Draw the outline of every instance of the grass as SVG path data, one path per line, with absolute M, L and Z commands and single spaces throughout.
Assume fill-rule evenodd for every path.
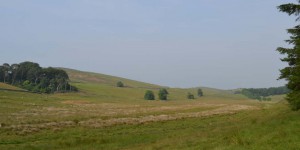
M 142 99 L 146 89 L 152 89 L 156 95 L 160 86 L 98 74 L 70 70 L 69 73 L 73 82 L 81 91 L 77 93 L 65 93 L 48 95 L 29 93 L 5 84 L 0 84 L 0 133 L 0 149 L 109 149 L 235 149 L 296 149 L 300 147 L 299 136 L 299 112 L 290 111 L 282 96 L 272 97 L 272 102 L 261 102 L 248 99 L 241 95 L 236 95 L 229 91 L 206 88 L 202 88 L 205 96 L 194 100 L 185 99 L 188 91 L 196 94 L 196 88 L 189 89 L 169 88 L 169 101 L 147 101 Z M 118 81 L 122 81 L 128 87 L 124 88 L 117 88 L 113 83 Z
M 264 109 L 257 111 L 245 111 L 232 115 L 225 115 L 206 118 L 193 118 L 170 121 L 162 122 L 156 122 L 134 125 L 120 125 L 103 128 L 90 128 L 76 127 L 64 129 L 60 131 L 46 130 L 37 133 L 21 136 L 12 134 L 11 136 L 8 131 L 2 131 L 0 141 L 0 149 L 14 149 L 18 148 L 23 149 L 298 149 L 300 145 L 298 140 L 300 135 L 298 135 L 300 122 L 298 118 L 300 112 L 292 112 L 284 105 L 280 104 L 268 109 Z

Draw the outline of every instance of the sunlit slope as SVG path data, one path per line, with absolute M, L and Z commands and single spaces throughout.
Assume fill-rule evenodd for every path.
M 198 88 L 190 88 L 186 89 L 178 88 L 170 88 L 169 90 L 170 95 L 169 96 L 170 100 L 174 99 L 175 100 L 186 100 L 187 98 L 187 94 L 188 92 L 193 94 L 195 96 L 195 100 L 199 100 L 208 101 L 214 100 L 218 102 L 224 101 L 227 100 L 251 100 L 249 99 L 243 95 L 239 94 L 234 94 L 233 92 L 226 90 L 217 89 L 205 87 L 198 87 L 201 88 L 203 91 L 204 96 L 203 97 L 199 97 L 197 96 L 197 92 Z
M 2 82 L 0 82 L 0 91 L 1 89 L 4 90 L 15 90 L 20 91 L 24 91 L 26 90 L 10 85 L 6 84 Z
M 87 72 L 70 69 L 63 68 L 68 74 L 70 78 L 72 84 L 79 88 L 80 92 L 76 93 L 55 94 L 52 96 L 72 100 L 90 100 L 106 102 L 139 102 L 143 101 L 145 90 L 152 90 L 155 94 L 157 100 L 158 98 L 158 90 L 164 86 L 161 86 L 143 82 L 126 79 L 124 78 L 101 74 L 97 73 Z M 168 88 L 166 87 L 169 93 L 168 98 L 169 101 L 187 100 L 187 92 L 194 94 L 196 100 L 209 100 L 207 101 L 214 100 L 218 101 L 231 100 L 250 100 L 243 95 L 235 94 L 231 91 L 217 89 L 204 87 L 201 87 L 204 93 L 204 97 L 197 97 L 197 88 L 190 88 L 186 89 L 180 88 Z M 0 82 L 0 89 L 17 90 L 22 90 L 22 89 L 9 85 Z M 126 85 L 122 88 L 116 87 L 116 82 L 121 81 Z
M 205 94 L 203 97 L 197 97 L 196 94 L 197 88 L 190 89 L 168 88 L 169 94 L 167 101 L 159 101 L 161 100 L 149 101 L 143 99 L 146 88 L 127 88 L 129 87 L 120 88 L 103 84 L 91 83 L 86 82 L 82 83 L 72 83 L 80 89 L 80 92 L 45 94 L 32 93 L 10 85 L 2 83 L 0 85 L 0 123 L 5 123 L 6 125 L 25 124 L 33 124 L 62 121 L 61 122 L 77 119 L 81 121 L 96 118 L 107 117 L 106 115 L 116 118 L 126 115 L 131 117 L 152 115 L 153 114 L 171 114 L 179 112 L 192 113 L 220 107 L 221 106 L 231 106 L 235 107 L 237 105 L 256 105 L 255 101 L 246 99 L 237 95 L 230 94 L 225 91 L 206 88 L 202 88 Z M 187 92 L 195 93 L 195 100 L 189 100 L 186 98 Z M 154 92 L 157 100 L 158 89 L 152 89 Z
M 71 81 L 76 82 L 89 83 L 107 85 L 112 86 L 116 86 L 116 84 L 119 80 L 120 81 L 124 83 L 126 87 L 131 88 L 149 88 L 147 89 L 154 88 L 159 88 L 162 86 L 147 83 L 131 80 L 119 77 L 112 76 L 108 75 L 101 74 L 99 73 L 85 72 L 72 69 L 61 68 L 67 72 Z
M 152 90 L 155 94 L 157 100 L 158 91 L 162 86 L 141 82 L 113 76 L 95 73 L 87 72 L 80 71 L 71 69 L 63 69 L 67 72 L 73 84 L 80 89 L 80 94 L 92 98 L 99 100 L 106 101 L 125 101 L 130 100 L 130 101 L 134 100 L 139 101 L 143 100 L 144 94 L 147 89 Z M 191 88 L 187 89 L 179 88 L 167 88 L 169 92 L 168 100 L 172 101 L 175 100 L 187 100 L 187 92 L 193 93 L 197 101 L 198 99 L 205 100 L 248 100 L 245 96 L 233 94 L 234 93 L 226 90 L 215 89 L 211 88 L 201 87 L 204 93 L 204 97 L 197 97 L 197 88 Z M 126 87 L 122 88 L 116 87 L 116 83 L 119 81 L 122 81 Z

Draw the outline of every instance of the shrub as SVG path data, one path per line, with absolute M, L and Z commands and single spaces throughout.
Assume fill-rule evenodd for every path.
M 194 95 L 189 92 L 188 91 L 187 98 L 188 99 L 194 99 Z
M 124 84 L 120 81 L 117 82 L 117 87 L 124 87 Z

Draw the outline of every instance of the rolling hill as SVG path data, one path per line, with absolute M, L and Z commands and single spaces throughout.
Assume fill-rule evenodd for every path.
M 78 70 L 62 68 L 64 70 L 68 73 L 69 76 L 72 83 L 76 86 L 82 91 L 87 92 L 111 99 L 113 96 L 113 99 L 117 98 L 122 99 L 120 98 L 127 99 L 136 99 L 140 100 L 143 99 L 144 92 L 148 89 L 153 91 L 157 93 L 159 88 L 167 88 L 170 93 L 169 100 L 185 100 L 188 92 L 193 93 L 196 97 L 197 88 L 190 88 L 186 89 L 178 88 L 171 88 L 164 86 L 157 85 L 126 79 L 124 78 L 107 75 L 97 73 L 78 71 Z M 239 100 L 243 100 L 247 99 L 245 96 L 233 94 L 231 91 L 204 87 L 200 87 L 203 89 L 205 96 L 201 99 L 222 99 Z M 117 81 L 122 81 L 126 87 L 124 88 L 117 88 L 116 85 Z
M 150 101 L 142 99 L 146 89 L 153 90 L 156 96 L 158 91 L 162 86 L 106 75 L 69 69 L 66 69 L 72 84 L 79 88 L 79 92 L 47 94 L 31 93 L 10 85 L 0 83 L 0 149 L 128 149 L 221 149 L 239 149 L 244 148 L 259 149 L 258 144 L 267 147 L 284 147 L 288 140 L 291 149 L 299 146 L 297 138 L 291 135 L 297 129 L 295 118 L 300 115 L 289 110 L 285 102 L 281 102 L 283 97 L 277 96 L 275 102 L 261 102 L 249 99 L 244 96 L 229 91 L 202 87 L 205 96 L 190 100 L 186 98 L 188 91 L 196 95 L 197 88 L 182 89 L 178 88 L 167 88 L 169 92 L 169 97 L 167 101 L 154 100 Z M 272 143 L 274 136 L 286 136 L 282 141 Z M 122 81 L 126 86 L 122 88 L 116 86 L 116 81 Z M 274 128 L 279 129 L 273 135 Z M 288 125 L 289 129 L 282 128 Z

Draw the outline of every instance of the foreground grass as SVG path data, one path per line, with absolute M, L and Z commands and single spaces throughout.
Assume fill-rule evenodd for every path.
M 216 116 L 205 118 L 193 118 L 162 122 L 157 122 L 134 125 L 119 125 L 108 127 L 99 128 L 77 127 L 68 128 L 60 130 L 46 130 L 36 133 L 19 136 L 16 132 L 3 129 L 0 130 L 0 149 L 297 149 L 300 147 L 299 136 L 300 129 L 299 112 L 293 112 L 284 104 L 279 103 L 268 108 L 255 111 L 245 111 L 230 115 Z

